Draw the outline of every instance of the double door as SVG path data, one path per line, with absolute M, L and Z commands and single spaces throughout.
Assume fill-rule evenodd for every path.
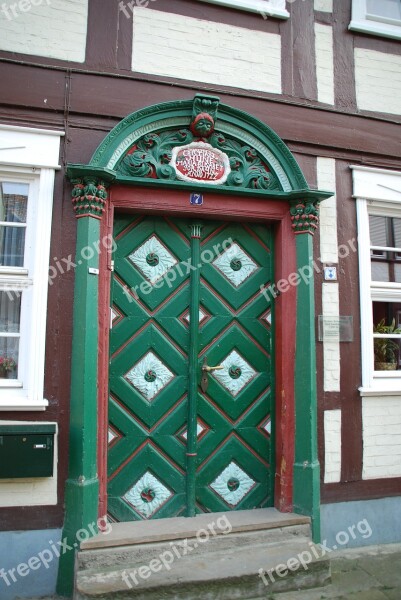
M 274 308 L 260 292 L 260 287 L 273 280 L 272 230 L 264 225 L 206 221 L 202 223 L 149 216 L 120 215 L 115 219 L 114 236 L 116 243 L 112 289 L 112 327 L 110 335 L 110 394 L 109 405 L 108 510 L 112 519 L 121 521 L 191 515 L 195 512 L 216 512 L 263 507 L 273 505 L 274 464 L 274 381 L 273 376 Z

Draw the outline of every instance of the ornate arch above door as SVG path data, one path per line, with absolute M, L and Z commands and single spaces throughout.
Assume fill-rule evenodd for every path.
M 286 145 L 266 124 L 244 112 L 220 103 L 218 98 L 197 94 L 194 99 L 155 105 L 133 113 L 121 121 L 102 141 L 88 164 L 71 164 L 67 166 L 67 176 L 73 185 L 72 195 L 73 209 L 78 220 L 77 231 L 71 383 L 71 410 L 69 477 L 66 484 L 66 513 L 63 537 L 72 545 L 78 532 L 97 520 L 99 499 L 97 419 L 98 409 L 99 324 L 96 315 L 106 324 L 104 306 L 99 307 L 99 255 L 95 251 L 90 259 L 81 261 L 83 248 L 100 248 L 100 221 L 108 209 L 108 187 L 113 183 L 113 189 L 137 190 L 144 189 L 199 192 L 223 200 L 223 196 L 242 196 L 245 204 L 257 205 L 256 212 L 263 221 L 270 206 L 280 207 L 275 219 L 287 220 L 287 230 L 296 234 L 296 270 L 309 266 L 312 275 L 312 236 L 317 227 L 319 202 L 331 196 L 330 192 L 310 189 L 297 163 Z M 296 304 L 287 324 L 288 334 L 296 337 L 295 372 L 287 374 L 294 379 L 293 398 L 283 398 L 283 403 L 295 404 L 295 458 L 293 466 L 281 461 L 279 474 L 286 470 L 293 474 L 292 504 L 295 511 L 311 516 L 315 541 L 319 541 L 320 472 L 317 457 L 315 329 L 313 276 L 307 280 L 298 275 L 296 286 Z M 72 552 L 61 558 L 59 578 L 63 591 L 70 591 L 74 560 Z M 281 241 L 280 252 L 284 255 L 289 251 Z M 281 343 L 281 353 L 285 356 L 285 349 Z M 231 202 L 233 209 L 239 205 Z
M 69 165 L 67 171 L 70 181 L 94 177 L 97 181 L 175 189 L 203 190 L 212 185 L 215 192 L 226 194 L 245 195 L 298 203 L 301 198 L 306 205 L 316 207 L 321 200 L 330 197 L 331 193 L 310 189 L 295 159 L 285 144 L 270 127 L 245 112 L 220 103 L 217 97 L 197 94 L 194 99 L 154 105 L 133 113 L 121 121 L 105 138 L 96 150 L 88 165 Z M 179 168 L 185 160 L 183 154 L 186 149 L 194 155 L 197 149 L 211 161 L 225 163 L 221 165 L 222 177 L 216 170 L 203 176 L 185 177 L 185 168 Z M 81 194 L 77 193 L 74 202 L 77 216 L 84 214 L 81 199 L 85 205 L 85 189 Z

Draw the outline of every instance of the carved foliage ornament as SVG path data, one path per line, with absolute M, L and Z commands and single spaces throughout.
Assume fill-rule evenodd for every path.
M 107 191 L 104 182 L 96 179 L 97 178 L 86 178 L 82 180 L 76 180 L 73 182 L 74 186 L 72 192 L 72 197 L 73 209 L 77 218 L 88 216 L 101 219 L 105 210 L 107 199 Z
M 298 203 L 291 206 L 290 211 L 293 230 L 295 234 L 306 233 L 314 234 L 318 226 L 319 217 L 318 202 L 314 200 L 315 201 L 299 201 Z
M 180 147 L 189 145 L 193 143 L 203 146 L 204 150 L 211 153 L 213 149 L 220 152 L 214 159 L 210 155 L 201 157 L 204 164 L 215 161 L 214 171 L 219 177 L 218 161 L 227 161 L 229 168 L 225 169 L 224 176 L 220 176 L 220 185 L 255 189 L 282 190 L 276 175 L 270 171 L 268 165 L 264 162 L 255 149 L 217 132 L 210 132 L 205 143 L 203 138 L 195 137 L 191 130 L 186 129 L 148 134 L 144 136 L 129 150 L 120 163 L 117 170 L 121 175 L 142 178 L 164 179 L 171 180 L 184 179 L 185 172 L 177 176 L 176 164 L 173 160 L 173 153 L 185 160 L 179 152 Z M 189 179 L 193 181 L 201 181 L 205 183 L 216 182 L 216 179 L 199 178 Z

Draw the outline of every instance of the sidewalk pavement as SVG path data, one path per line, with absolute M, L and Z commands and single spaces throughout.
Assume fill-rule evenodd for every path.
M 401 600 L 401 543 L 364 547 L 333 552 L 330 554 L 332 575 L 332 583 L 324 587 L 290 592 L 276 593 L 270 593 L 267 585 L 265 598 L 271 600 Z M 54 596 L 52 597 L 23 599 L 18 597 L 14 600 L 61 600 Z M 261 600 L 255 598 L 249 600 Z
M 269 594 L 268 589 L 266 591 L 266 598 L 273 600 L 401 600 L 401 543 L 363 547 L 333 552 L 330 557 L 332 576 L 332 583 L 324 587 L 307 590 Z

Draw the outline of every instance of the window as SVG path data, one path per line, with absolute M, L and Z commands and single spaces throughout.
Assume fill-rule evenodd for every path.
M 401 393 L 401 173 L 353 166 L 354 194 L 357 204 L 360 283 L 362 362 L 362 395 L 377 393 Z
M 256 12 L 267 17 L 275 17 L 284 19 L 288 19 L 290 15 L 286 9 L 286 0 L 198 0 L 212 4 L 234 8 L 251 12 Z
M 28 278 L 28 271 L 25 258 L 25 249 L 27 225 L 27 214 L 29 191 L 29 182 L 3 181 L 0 176 L 0 387 L 14 385 L 21 385 L 18 374 L 19 355 L 19 350 L 21 329 L 20 324 L 22 294 L 25 302 L 25 291 L 21 292 L 21 286 L 27 290 L 31 285 Z
M 42 410 L 49 404 L 43 397 L 44 362 L 49 255 L 54 175 L 58 160 L 60 133 L 0 125 L 0 410 Z
M 349 29 L 360 32 L 392 38 L 401 39 L 401 0 L 353 0 L 352 5 L 352 18 Z

